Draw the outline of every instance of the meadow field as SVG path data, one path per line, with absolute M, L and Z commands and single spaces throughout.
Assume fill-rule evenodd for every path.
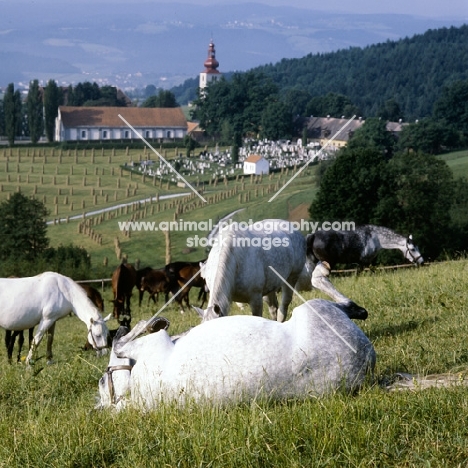
M 86 338 L 86 327 L 75 317 L 67 317 L 57 323 L 54 348 L 55 364 L 47 366 L 42 356 L 31 370 L 20 364 L 8 365 L 5 354 L 1 355 L 0 378 L 0 467 L 190 467 L 382 467 L 463 467 L 468 465 L 468 403 L 466 381 L 468 377 L 467 316 L 468 292 L 468 260 L 461 260 L 414 268 L 363 273 L 360 277 L 336 277 L 333 281 L 340 290 L 368 309 L 370 317 L 364 322 L 357 322 L 374 344 L 377 354 L 375 376 L 355 395 L 336 394 L 323 398 L 308 397 L 276 401 L 261 395 L 254 401 L 227 406 L 189 404 L 182 408 L 168 402 L 150 414 L 129 409 L 117 414 L 107 410 L 93 410 L 99 381 L 109 360 L 81 350 Z M 450 373 L 456 376 L 456 383 L 446 388 L 388 391 L 383 388 L 397 371 L 418 374 Z M 170 333 L 175 334 L 199 323 L 195 313 L 180 314 L 172 304 L 161 314 L 171 320 Z M 149 318 L 158 308 L 144 303 L 140 309 L 133 299 L 134 320 Z M 318 293 L 305 293 L 306 299 L 318 297 Z M 243 313 L 233 304 L 231 314 Z M 39 355 L 44 356 L 45 343 L 41 343 Z M 293 306 L 299 305 L 301 300 L 294 298 Z M 111 293 L 107 289 L 104 294 L 108 300 Z
M 368 321 L 357 322 L 373 343 L 378 354 L 375 374 L 357 395 L 336 394 L 320 399 L 309 397 L 276 401 L 263 394 L 254 401 L 226 406 L 188 404 L 184 409 L 168 402 L 150 414 L 129 409 L 120 413 L 93 410 L 99 381 L 109 360 L 82 349 L 86 339 L 86 327 L 75 317 L 66 317 L 57 323 L 54 347 L 55 365 L 45 365 L 45 343 L 40 344 L 40 358 L 32 369 L 20 364 L 8 365 L 5 351 L 0 356 L 0 467 L 276 467 L 367 467 L 371 466 L 426 467 L 459 467 L 468 466 L 468 402 L 465 384 L 468 379 L 467 315 L 467 259 L 414 268 L 367 272 L 359 276 L 333 277 L 336 288 L 370 311 Z M 58 148 L 16 148 L 0 150 L 0 202 L 17 190 L 44 201 L 50 212 L 48 234 L 52 247 L 71 244 L 84 247 L 90 253 L 94 273 L 106 278 L 124 257 L 140 266 L 162 267 L 166 261 L 166 236 L 159 230 L 122 232 L 118 223 L 131 220 L 157 223 L 175 221 L 215 221 L 237 210 L 236 221 L 257 220 L 267 218 L 299 219 L 307 216 L 307 208 L 318 190 L 318 166 L 311 166 L 287 186 L 293 170 L 264 177 L 211 178 L 203 187 L 196 177 L 190 179 L 208 203 L 204 203 L 188 189 L 172 182 L 156 180 L 121 167 L 151 157 L 146 149 L 62 150 Z M 398 371 L 418 375 L 450 373 L 458 382 L 446 388 L 389 391 L 384 388 Z M 204 247 L 188 248 L 187 237 L 208 235 L 206 230 L 188 231 L 170 230 L 170 260 L 198 260 L 207 256 Z M 173 304 L 160 313 L 171 321 L 170 334 L 177 334 L 199 323 L 197 315 L 191 311 L 182 315 Z M 443 156 L 458 177 L 468 173 L 468 156 L 466 151 Z M 135 293 L 132 303 L 133 322 L 151 317 L 163 303 L 138 306 Z M 110 311 L 111 289 L 105 288 L 106 313 Z M 168 150 L 164 156 L 173 161 L 178 150 Z M 318 292 L 304 293 L 306 299 L 321 297 Z M 232 306 L 231 313 L 249 313 Z M 272 202 L 268 202 L 281 188 L 286 187 Z M 300 299 L 294 298 L 293 307 L 301 304 Z M 183 194 L 170 200 L 163 196 Z M 190 302 L 197 303 L 194 290 Z M 117 322 L 111 321 L 110 328 L 117 328 Z
M 463 177 L 468 178 L 468 150 L 464 150 L 462 151 L 458 151 L 439 156 L 439 159 L 444 160 L 452 170 L 456 178 L 457 177 Z
M 148 149 L 93 149 L 65 150 L 54 148 L 7 148 L 0 151 L 0 201 L 6 200 L 11 193 L 18 191 L 44 202 L 49 211 L 48 236 L 52 247 L 73 244 L 84 248 L 90 253 L 93 266 L 103 271 L 102 264 L 108 265 L 109 275 L 125 255 L 131 263 L 139 262 L 141 266 L 161 267 L 166 260 L 165 237 L 162 231 L 121 232 L 118 223 L 131 220 L 164 223 L 181 220 L 198 222 L 211 220 L 213 225 L 221 218 L 239 209 L 244 210 L 236 216 L 237 220 L 262 219 L 266 217 L 288 219 L 289 212 L 301 204 L 309 205 L 317 189 L 316 166 L 311 166 L 300 174 L 273 202 L 266 204 L 293 175 L 293 169 L 286 169 L 281 173 L 260 177 L 236 175 L 229 178 L 217 177 L 207 174 L 202 181 L 199 176 L 186 176 L 190 184 L 200 192 L 206 203 L 188 187 L 179 187 L 176 182 L 163 181 L 124 169 L 125 165 L 157 157 Z M 206 256 L 204 248 L 187 250 L 187 237 L 199 236 L 206 237 L 209 232 L 201 230 L 190 232 L 171 230 L 171 254 L 173 262 L 183 257 L 193 262 Z M 160 150 L 164 157 L 173 162 L 179 150 Z M 181 195 L 170 199 L 163 199 L 167 195 Z

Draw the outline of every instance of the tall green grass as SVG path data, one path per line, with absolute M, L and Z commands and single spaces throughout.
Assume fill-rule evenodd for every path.
M 337 394 L 324 398 L 300 398 L 277 401 L 262 396 L 254 401 L 228 406 L 190 404 L 182 408 L 166 403 L 150 414 L 128 409 L 118 414 L 93 410 L 98 382 L 107 364 L 107 357 L 99 358 L 80 349 L 86 338 L 86 328 L 76 317 L 67 317 L 57 323 L 54 351 L 56 363 L 47 367 L 42 357 L 31 371 L 20 364 L 8 366 L 4 351 L 1 356 L 0 379 L 0 467 L 223 467 L 381 467 L 463 467 L 468 465 L 468 402 L 466 386 L 418 391 L 387 392 L 378 385 L 377 381 L 390 378 L 397 371 L 423 374 L 452 372 L 464 377 L 468 369 L 468 349 L 466 344 L 468 291 L 467 284 L 468 260 L 460 260 L 419 268 L 363 274 L 359 277 L 333 278 L 334 285 L 369 310 L 367 322 L 357 322 L 372 341 L 377 351 L 376 383 L 369 383 L 356 395 Z M 199 322 L 193 311 L 182 316 L 174 305 L 162 313 L 171 321 L 170 331 L 175 334 Z M 134 320 L 151 317 L 157 307 L 146 305 L 146 297 L 141 308 L 133 300 Z M 314 292 L 305 294 L 306 298 L 320 297 Z M 234 304 L 230 313 L 241 313 Z M 40 355 L 46 351 L 44 342 L 40 347 Z M 293 306 L 301 302 L 295 297 Z

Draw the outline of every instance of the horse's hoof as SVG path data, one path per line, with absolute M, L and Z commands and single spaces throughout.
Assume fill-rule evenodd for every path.
M 51 365 L 55 364 L 55 361 L 53 359 L 49 359 L 48 361 L 47 359 L 47 365 Z

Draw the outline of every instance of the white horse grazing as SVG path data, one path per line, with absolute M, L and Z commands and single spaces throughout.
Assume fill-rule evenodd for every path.
M 88 340 L 95 350 L 101 350 L 107 346 L 108 329 L 98 310 L 87 296 L 86 292 L 70 278 L 54 272 L 46 272 L 33 277 L 19 278 L 0 278 L 0 301 L 1 305 L 0 318 L 0 327 L 9 330 L 22 330 L 29 329 L 38 325 L 26 362 L 30 363 L 36 353 L 37 348 L 45 333 L 48 332 L 47 359 L 51 363 L 52 357 L 52 344 L 55 325 L 56 321 L 72 312 L 82 321 L 86 324 L 88 331 Z
M 373 370 L 376 358 L 374 348 L 369 340 L 342 309 L 346 307 L 325 300 L 317 299 L 309 301 L 293 310 L 292 318 L 282 323 L 255 316 L 235 315 L 205 322 L 197 326 L 174 344 L 165 330 L 133 340 L 146 327 L 146 322 L 141 322 L 127 335 L 114 341 L 113 348 L 116 357 L 137 361 L 130 373 L 126 371 L 113 383 L 114 395 L 118 395 L 120 401 L 129 393 L 129 403 L 143 409 L 156 408 L 161 401 L 192 399 L 196 401 L 208 400 L 212 403 L 234 402 L 263 395 L 273 398 L 319 396 L 338 390 L 353 391 L 363 383 L 367 372 Z M 99 383 L 101 402 L 100 407 L 109 406 L 112 398 L 109 392 L 109 374 L 104 374 Z M 119 360 L 112 365 L 120 365 Z
M 271 317 L 281 322 L 285 320 L 288 307 L 292 299 L 292 291 L 283 280 L 293 287 L 304 266 L 306 258 L 306 244 L 304 236 L 299 232 L 294 230 L 292 224 L 287 221 L 278 219 L 267 219 L 256 223 L 243 230 L 235 223 L 222 230 L 209 254 L 207 261 L 202 266 L 202 275 L 205 279 L 210 293 L 206 316 L 228 315 L 231 302 L 249 303 L 253 315 L 262 316 L 263 305 L 262 297 L 266 296 Z M 282 289 L 282 300 L 279 310 L 275 292 Z

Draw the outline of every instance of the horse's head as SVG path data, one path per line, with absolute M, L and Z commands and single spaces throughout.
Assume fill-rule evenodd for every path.
M 126 310 L 125 303 L 126 302 L 122 299 L 109 300 L 113 305 L 113 317 L 118 320 L 119 324 L 125 326 L 130 326 L 131 316 L 129 310 Z
M 208 306 L 207 309 L 203 309 L 193 306 L 192 306 L 196 311 L 200 317 L 201 319 L 201 323 L 203 323 L 210 320 L 218 318 L 222 316 L 221 311 L 221 310 L 217 304 L 213 305 L 215 306 Z
M 106 348 L 108 344 L 107 342 L 109 331 L 105 322 L 104 319 L 95 320 L 91 318 L 90 324 L 88 330 L 88 341 L 91 345 L 96 351 L 101 351 Z
M 101 409 L 112 406 L 118 409 L 122 408 L 125 404 L 125 397 L 128 393 L 130 389 L 130 381 L 131 371 L 135 363 L 134 360 L 127 358 L 118 358 L 112 348 L 108 367 L 106 371 L 99 381 L 99 401 L 94 409 Z M 129 332 L 128 327 L 119 327 L 113 340 L 117 340 Z
M 336 303 L 337 306 L 351 319 L 363 320 L 367 319 L 368 315 L 368 311 L 351 300 L 346 303 Z
M 412 235 L 409 235 L 407 239 L 406 238 L 406 243 L 405 258 L 412 263 L 414 263 L 419 266 L 423 264 L 424 260 L 418 248 L 414 243 L 413 240 Z

